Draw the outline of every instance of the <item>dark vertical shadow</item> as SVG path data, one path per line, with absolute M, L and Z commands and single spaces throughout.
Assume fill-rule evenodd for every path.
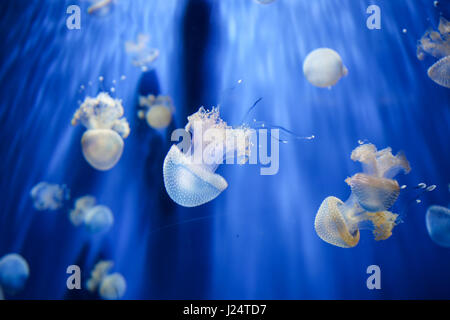
M 177 206 L 177 214 L 167 218 L 167 210 L 173 210 L 174 202 L 169 199 L 171 206 L 162 205 L 160 209 L 165 218 L 159 220 L 160 227 L 164 227 L 150 235 L 148 240 L 150 245 L 149 249 L 148 265 L 151 265 L 151 288 L 143 288 L 143 296 L 160 299 L 206 298 L 210 279 L 209 274 L 210 236 L 208 220 L 197 223 L 183 223 L 183 221 L 198 217 L 210 215 L 209 204 L 194 208 L 184 208 Z M 207 101 L 211 93 L 211 69 L 209 65 L 210 58 L 209 49 L 211 41 L 211 4 L 206 0 L 190 0 L 186 6 L 184 14 L 180 23 L 181 31 L 181 46 L 178 53 L 181 65 L 175 66 L 181 68 L 180 85 L 182 89 L 181 105 L 176 107 L 182 119 L 197 111 L 200 106 L 209 105 L 213 101 Z M 169 146 L 170 148 L 170 136 L 168 136 Z M 163 184 L 161 189 L 166 192 Z M 168 135 L 173 131 L 168 131 Z M 161 171 L 161 167 L 157 168 Z

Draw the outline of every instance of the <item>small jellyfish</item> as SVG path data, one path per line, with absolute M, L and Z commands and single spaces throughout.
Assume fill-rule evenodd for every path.
M 140 96 L 139 101 L 139 106 L 145 109 L 138 111 L 138 117 L 141 119 L 146 119 L 148 125 L 156 129 L 162 129 L 167 127 L 170 123 L 172 119 L 172 115 L 174 110 L 172 100 L 169 96 L 165 96 L 159 95 L 156 97 L 151 94 L 147 96 Z
M 128 41 L 125 44 L 125 50 L 130 56 L 132 60 L 133 65 L 142 69 L 142 71 L 147 71 L 152 63 L 158 58 L 159 54 L 159 50 L 154 48 L 150 48 L 148 45 L 150 38 L 150 36 L 146 34 L 139 34 L 136 42 Z
M 87 287 L 90 292 L 94 292 L 98 291 L 101 298 L 108 300 L 114 300 L 122 298 L 125 293 L 126 289 L 126 282 L 124 278 L 121 274 L 117 273 L 108 274 L 113 266 L 113 261 L 99 261 L 95 266 L 91 274 L 91 278 L 87 282 Z
M 392 235 L 392 231 L 397 223 L 398 215 L 387 210 L 396 202 L 400 189 L 397 181 L 392 179 L 400 170 L 410 171 L 409 164 L 403 154 L 393 156 L 390 147 L 379 151 L 371 144 L 363 144 L 354 149 L 351 156 L 351 160 L 363 162 L 364 172 L 356 174 L 346 180 L 352 191 L 349 199 L 345 202 L 333 196 L 327 197 L 322 203 L 316 215 L 315 222 L 315 230 L 319 237 L 326 242 L 339 247 L 348 248 L 356 246 L 360 238 L 360 230 L 371 229 L 376 240 L 386 240 Z
M 428 76 L 436 83 L 444 87 L 450 88 L 450 22 L 441 16 L 438 31 L 428 30 L 426 32 L 419 41 L 417 49 L 417 56 L 419 60 L 423 60 L 425 57 L 425 53 L 439 59 L 437 62 L 428 69 Z
M 30 272 L 28 264 L 24 258 L 21 255 L 13 253 L 14 254 L 8 254 L 4 256 L 0 259 L 0 286 L 6 294 L 13 295 L 17 293 L 23 289 L 29 276 Z
M 85 220 L 86 212 L 91 208 L 95 206 L 96 200 L 93 196 L 86 195 L 88 196 L 79 197 L 75 202 L 75 208 L 69 212 L 69 217 L 72 223 L 76 226 L 78 226 L 82 224 Z
M 83 224 L 87 230 L 93 233 L 100 233 L 105 232 L 111 228 L 114 222 L 113 214 L 109 208 L 103 205 L 96 205 L 96 199 L 92 196 L 87 195 L 79 198 L 76 200 L 74 209 L 70 211 L 69 216 L 72 223 L 76 226 Z
M 112 227 L 114 221 L 112 211 L 107 207 L 102 205 L 98 205 L 86 211 L 85 221 L 84 219 L 85 227 L 92 233 L 101 233 L 106 231 Z
M 99 287 L 103 279 L 109 272 L 112 268 L 113 266 L 113 262 L 111 261 L 100 261 L 95 265 L 93 270 L 91 272 L 91 276 L 88 280 L 86 284 L 89 291 L 92 292 L 96 292 Z
M 171 147 L 164 161 L 163 168 L 164 183 L 166 190 L 173 201 L 182 206 L 189 207 L 199 206 L 216 198 L 228 185 L 227 181 L 221 176 L 215 173 L 218 166 L 228 157 L 236 153 L 241 160 L 241 164 L 246 162 L 250 154 L 250 140 L 251 130 L 245 127 L 232 128 L 220 118 L 218 109 L 214 108 L 207 112 L 202 106 L 197 112 L 188 117 L 188 122 L 184 131 L 192 133 L 192 141 L 188 149 L 183 151 L 175 144 Z
M 364 173 L 358 173 L 351 177 L 346 179 L 346 183 L 351 187 L 352 192 L 356 197 L 360 206 L 365 210 L 373 212 L 386 210 L 392 206 L 397 199 L 400 192 L 400 187 L 397 181 L 392 178 L 402 169 L 405 173 L 409 173 L 410 169 L 409 163 L 402 153 L 398 153 L 395 157 L 392 153 L 392 149 L 388 148 L 378 151 L 373 144 L 365 144 L 359 146 L 352 151 L 351 160 L 362 162 Z
M 81 122 L 87 129 L 83 135 L 81 141 L 83 154 L 87 162 L 93 167 L 98 170 L 106 171 L 114 167 L 119 160 L 122 154 L 124 146 L 123 138 L 128 137 L 130 130 L 129 125 L 126 119 L 122 117 L 124 112 L 123 107 L 120 100 L 111 98 L 107 92 L 100 92 L 96 98 L 87 97 L 75 113 L 72 120 L 72 125 L 76 125 Z
M 336 51 L 328 48 L 320 48 L 310 52 L 304 61 L 303 68 L 303 72 L 307 80 L 314 86 L 322 88 L 332 87 L 344 76 L 348 75 L 348 70 L 343 64 L 341 57 Z
M 68 188 L 64 185 L 53 184 L 45 182 L 41 182 L 34 186 L 31 191 L 30 194 L 32 198 L 35 209 L 40 211 L 47 210 L 56 210 L 62 207 L 65 200 L 68 200 L 70 196 Z
M 442 206 L 433 205 L 428 208 L 426 215 L 426 224 L 428 233 L 432 240 L 437 244 L 441 246 L 450 248 L 450 209 Z
M 122 298 L 125 293 L 126 289 L 126 282 L 124 278 L 121 274 L 117 273 L 113 273 L 113 274 L 105 276 L 102 281 L 100 285 L 99 294 L 103 299 L 108 300 L 116 300 Z

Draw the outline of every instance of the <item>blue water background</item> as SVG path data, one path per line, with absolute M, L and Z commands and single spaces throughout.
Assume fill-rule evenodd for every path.
M 98 259 L 113 259 L 115 271 L 122 273 L 127 281 L 126 299 L 357 299 L 450 298 L 450 250 L 434 245 L 425 228 L 425 210 L 430 204 L 449 205 L 450 163 L 450 90 L 433 83 L 425 73 L 435 59 L 417 60 L 416 43 L 428 27 L 437 27 L 440 13 L 450 19 L 450 2 L 441 0 L 440 10 L 429 0 L 278 0 L 266 6 L 251 0 L 120 0 L 107 17 L 88 16 L 86 1 L 40 0 L 4 0 L 0 2 L 0 255 L 17 251 L 28 260 L 32 274 L 19 299 L 95 299 L 99 297 L 86 291 L 66 290 L 66 267 L 74 263 L 81 267 L 83 286 Z M 303 136 L 315 135 L 315 140 L 290 141 L 280 146 L 280 163 L 278 175 L 261 177 L 259 165 L 221 166 L 218 171 L 229 182 L 229 188 L 210 204 L 190 209 L 179 207 L 168 198 L 163 185 L 162 163 L 170 144 L 170 131 L 186 124 L 186 117 L 202 106 L 220 105 L 224 120 L 238 126 L 247 109 L 261 96 L 261 100 L 251 117 L 288 128 Z M 376 242 L 369 231 L 362 232 L 360 244 L 351 250 L 331 246 L 318 238 L 313 227 L 315 214 L 325 196 L 333 195 L 345 200 L 351 191 L 343 180 L 361 169 L 349 156 L 359 139 L 406 152 L 413 172 L 399 176 L 399 183 L 413 186 L 420 182 L 439 186 L 409 208 L 403 224 L 398 225 L 389 240 Z M 82 157 L 80 141 L 84 128 L 70 126 L 71 117 L 84 97 L 111 88 L 113 79 L 118 82 L 113 96 L 122 99 L 131 130 L 119 165 L 107 172 L 95 171 Z M 318 47 L 329 47 L 339 52 L 350 74 L 330 90 L 312 87 L 302 75 L 302 63 L 307 54 Z M 90 193 L 114 212 L 115 224 L 108 234 L 93 236 L 69 223 L 68 214 L 74 199 Z M 172 95 L 176 110 L 173 124 L 165 132 L 156 132 L 136 117 L 138 95 L 152 93 Z M 28 192 L 40 181 L 68 184 L 73 199 L 57 212 L 35 212 Z M 125 41 L 135 40 L 139 32 L 151 35 L 150 45 L 161 51 L 152 71 L 145 73 L 133 66 L 124 48 Z M 82 7 L 81 30 L 66 29 L 66 8 L 73 3 Z M 381 6 L 382 30 L 368 30 L 366 9 L 371 3 Z M 382 290 L 368 290 L 366 268 L 373 263 L 381 267 Z M 406 205 L 402 198 L 395 209 L 401 212 Z M 80 85 L 88 89 L 80 93 Z

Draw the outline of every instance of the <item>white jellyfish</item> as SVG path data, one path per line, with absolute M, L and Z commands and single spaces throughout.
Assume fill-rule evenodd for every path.
M 181 150 L 176 144 L 171 147 L 164 161 L 163 168 L 164 183 L 166 190 L 173 201 L 182 206 L 189 207 L 199 206 L 216 198 L 228 185 L 223 177 L 215 173 L 217 168 L 224 160 L 237 154 L 241 164 L 246 162 L 250 154 L 250 141 L 251 129 L 244 127 L 232 128 L 220 118 L 218 109 L 214 108 L 207 112 L 202 106 L 197 112 L 188 117 L 188 122 L 184 132 L 190 132 L 192 136 L 191 144 L 187 150 Z
M 124 113 L 123 107 L 120 100 L 111 98 L 107 92 L 100 92 L 96 98 L 87 97 L 75 113 L 72 120 L 72 125 L 76 125 L 80 122 L 88 129 L 83 135 L 81 142 L 84 157 L 89 164 L 96 169 L 104 171 L 113 168 L 119 160 L 122 154 L 124 146 L 123 138 L 128 137 L 130 130 L 129 125 L 126 119 L 122 117 Z
M 349 199 L 345 202 L 333 196 L 328 197 L 322 202 L 315 219 L 315 230 L 319 237 L 326 242 L 339 247 L 348 248 L 356 246 L 360 238 L 360 230 L 367 229 L 372 230 L 376 240 L 384 240 L 390 237 L 393 229 L 397 222 L 398 215 L 387 210 L 395 203 L 401 189 L 396 180 L 391 179 L 401 170 L 408 173 L 410 169 L 409 164 L 403 154 L 393 156 L 389 147 L 378 152 L 373 144 L 365 144 L 357 147 L 352 153 L 351 160 L 363 162 L 364 172 L 356 174 L 346 180 L 352 191 Z
M 447 88 L 450 88 L 450 56 L 448 56 L 441 59 L 434 64 L 429 68 L 427 73 L 430 78 L 435 82 L 440 85 Z
M 328 48 L 320 48 L 310 52 L 304 61 L 303 68 L 303 72 L 307 80 L 314 86 L 322 88 L 332 87 L 344 76 L 348 75 L 348 70 L 344 65 L 340 56 L 336 51 Z
M 15 253 L 4 255 L 0 260 L 0 296 L 3 290 L 6 294 L 13 295 L 17 293 L 23 289 L 29 277 L 30 271 L 27 261 L 20 255 Z
M 34 186 L 31 191 L 30 194 L 32 198 L 35 209 L 40 211 L 47 210 L 56 210 L 62 207 L 65 200 L 68 200 L 70 196 L 69 193 L 69 189 L 64 185 L 53 184 L 45 182 L 41 182 Z
M 431 239 L 437 244 L 443 247 L 450 248 L 450 209 L 442 206 L 433 205 L 428 208 L 426 215 L 426 225 L 428 233 Z
M 150 65 L 158 58 L 159 54 L 159 50 L 154 48 L 150 48 L 148 45 L 150 39 L 149 35 L 145 34 L 139 34 L 136 42 L 128 41 L 125 44 L 125 50 L 131 57 L 133 65 L 142 69 L 142 71 L 147 71 Z
M 125 294 L 126 288 L 126 282 L 124 278 L 121 274 L 117 273 L 113 273 L 113 274 L 105 276 L 102 281 L 100 285 L 99 294 L 103 299 L 110 300 L 116 300 L 121 298 Z
M 450 88 L 450 22 L 441 16 L 437 32 L 431 29 L 426 31 L 426 32 L 419 41 L 417 49 L 417 56 L 419 60 L 423 60 L 425 57 L 425 53 L 439 59 L 437 62 L 428 69 L 428 76 L 436 83 L 444 87 Z
M 105 260 L 107 261 L 100 261 L 95 265 L 93 270 L 91 272 L 91 276 L 88 280 L 86 284 L 89 291 L 94 292 L 99 288 L 100 284 L 103 279 L 109 272 L 112 269 L 113 265 L 113 261 L 109 261 Z
M 138 117 L 141 119 L 146 119 L 148 125 L 156 129 L 161 129 L 165 128 L 170 124 L 174 110 L 172 99 L 168 96 L 159 95 L 156 97 L 151 94 L 147 96 L 139 96 L 139 106 L 145 109 L 138 111 Z
M 110 274 L 109 273 L 113 266 L 112 261 L 99 261 L 95 266 L 91 273 L 91 277 L 87 282 L 87 287 L 90 292 L 94 292 L 98 291 L 101 298 L 109 300 L 114 300 L 122 298 L 125 293 L 126 289 L 126 282 L 124 278 L 120 273 L 116 273 Z
M 92 196 L 87 195 L 79 198 L 76 200 L 74 209 L 70 211 L 69 216 L 72 223 L 76 226 L 83 224 L 86 229 L 92 233 L 101 233 L 105 232 L 111 228 L 114 222 L 113 214 L 109 208 L 103 205 L 96 205 L 96 199 Z

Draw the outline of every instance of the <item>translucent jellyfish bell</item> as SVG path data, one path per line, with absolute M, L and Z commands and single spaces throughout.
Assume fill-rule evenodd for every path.
M 113 261 L 109 261 L 105 260 L 107 261 L 100 261 L 95 265 L 93 270 L 91 272 L 91 276 L 87 282 L 87 287 L 89 291 L 93 292 L 97 291 L 103 279 L 109 272 L 112 269 L 113 265 Z
M 8 294 L 13 295 L 17 293 L 23 289 L 28 278 L 30 272 L 28 264 L 24 258 L 20 255 L 14 253 L 3 256 L 0 260 L 0 285 L 4 292 Z
M 362 162 L 365 173 L 358 173 L 351 177 L 346 179 L 347 184 L 349 185 L 359 204 L 363 209 L 372 212 L 388 210 L 396 201 L 400 192 L 400 187 L 397 181 L 392 178 L 402 169 L 405 173 L 409 173 L 410 169 L 409 163 L 403 154 L 399 152 L 395 157 L 392 153 L 392 149 L 388 148 L 378 151 L 373 144 L 363 144 L 354 149 L 351 155 L 351 160 Z
M 448 56 L 441 59 L 434 64 L 429 68 L 427 73 L 430 79 L 431 79 L 436 83 L 444 87 L 449 88 L 450 88 L 450 56 Z
M 345 248 L 355 247 L 360 240 L 360 230 L 372 230 L 375 240 L 386 240 L 392 235 L 392 231 L 398 221 L 398 215 L 387 210 L 393 205 L 399 195 L 400 189 L 397 181 L 392 179 L 400 170 L 410 171 L 409 164 L 404 156 L 400 154 L 393 156 L 390 147 L 379 151 L 371 144 L 363 144 L 354 149 L 351 156 L 351 160 L 363 162 L 365 173 L 358 173 L 345 181 L 351 186 L 351 196 L 344 202 L 335 197 L 327 197 L 322 203 L 316 215 L 315 222 L 315 231 L 321 239 L 333 245 Z
M 98 205 L 88 210 L 86 214 L 84 222 L 87 229 L 92 233 L 99 233 L 104 232 L 111 228 L 114 222 L 113 215 L 111 211 L 108 207 L 102 205 Z
M 100 286 L 99 293 L 100 297 L 107 300 L 116 300 L 122 298 L 125 293 L 126 289 L 126 282 L 124 278 L 121 274 L 117 273 L 113 273 L 113 274 L 105 276 L 102 281 Z
M 441 246 L 450 248 L 450 209 L 442 206 L 433 205 L 428 208 L 426 215 L 426 224 L 428 233 L 432 240 L 437 244 Z
M 417 49 L 417 56 L 419 60 L 423 60 L 426 53 L 436 58 L 440 59 L 428 69 L 428 76 L 436 83 L 444 87 L 450 88 L 450 22 L 441 16 L 438 31 L 428 30 L 419 41 Z
M 131 57 L 133 65 L 142 69 L 142 71 L 147 71 L 152 63 L 158 58 L 159 54 L 159 50 L 154 48 L 150 48 L 148 45 L 150 38 L 150 36 L 146 34 L 139 34 L 136 42 L 128 41 L 125 44 L 125 50 Z
M 139 104 L 143 109 L 138 112 L 138 117 L 141 119 L 146 119 L 148 125 L 156 129 L 162 129 L 167 127 L 170 123 L 172 119 L 172 115 L 174 110 L 172 99 L 168 96 L 164 96 L 160 95 L 156 97 L 153 95 L 149 95 L 147 96 L 140 96 L 139 100 Z
M 98 291 L 99 295 L 104 299 L 110 300 L 119 299 L 125 294 L 126 288 L 126 282 L 124 278 L 121 274 L 117 273 L 109 274 L 113 266 L 113 261 L 99 261 L 95 266 L 91 273 L 91 277 L 87 282 L 87 287 L 90 292 L 94 292 Z
M 75 208 L 71 210 L 69 216 L 72 223 L 76 226 L 83 224 L 86 228 L 86 229 L 92 233 L 100 233 L 105 232 L 111 228 L 114 222 L 114 217 L 112 211 L 107 207 L 103 205 L 96 205 L 96 199 L 92 196 L 87 195 L 82 197 L 78 198 L 75 203 Z
M 107 92 L 100 92 L 96 98 L 87 97 L 73 116 L 72 125 L 77 125 L 80 121 L 88 130 L 83 134 L 81 142 L 84 157 L 91 166 L 98 170 L 108 170 L 115 166 L 122 154 L 124 146 L 123 138 L 128 137 L 130 130 L 129 125 L 126 119 L 122 118 L 124 111 L 120 100 L 111 98 Z
M 96 201 L 95 197 L 87 195 L 79 198 L 75 201 L 75 208 L 69 212 L 69 217 L 71 221 L 75 226 L 78 226 L 85 222 L 86 213 L 88 210 L 95 206 L 96 202 Z
M 30 194 L 32 198 L 35 209 L 40 211 L 47 210 L 56 210 L 62 207 L 65 200 L 69 199 L 69 192 L 68 188 L 64 185 L 53 184 L 45 182 L 41 182 L 34 186 L 31 191 Z
M 164 161 L 163 168 L 164 181 L 166 190 L 173 201 L 182 206 L 189 207 L 199 206 L 216 198 L 221 192 L 227 188 L 228 184 L 223 177 L 215 173 L 216 168 L 229 156 L 233 156 L 236 152 L 241 159 L 246 159 L 250 153 L 250 130 L 244 127 L 234 128 L 230 127 L 220 118 L 218 109 L 213 108 L 210 112 L 201 107 L 197 112 L 188 117 L 188 123 L 184 129 L 192 134 L 192 142 L 189 149 L 184 154 L 176 144 L 171 147 Z
M 388 238 L 392 235 L 392 230 L 396 224 L 398 215 L 392 213 L 388 211 L 368 212 L 361 208 L 358 204 L 353 194 L 344 204 L 340 199 L 331 196 L 326 198 L 322 203 L 315 218 L 315 228 L 316 232 L 322 240 L 338 247 L 349 248 L 356 246 L 360 238 L 360 230 L 372 230 L 375 240 L 384 240 Z
M 344 76 L 348 75 L 348 70 L 343 64 L 341 57 L 336 51 L 328 48 L 320 48 L 310 52 L 304 61 L 303 68 L 303 72 L 307 80 L 314 86 L 322 88 L 332 87 Z

